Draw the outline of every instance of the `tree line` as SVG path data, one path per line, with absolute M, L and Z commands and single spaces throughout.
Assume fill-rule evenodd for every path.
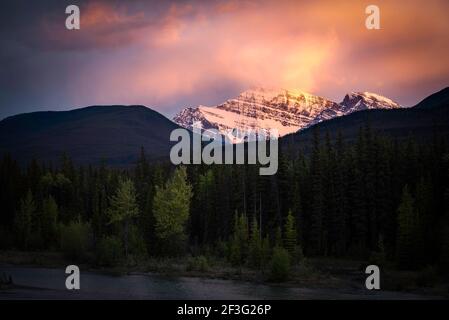
M 7 154 L 0 161 L 0 202 L 2 206 L 0 221 L 0 248 L 5 249 L 34 250 L 63 250 L 77 259 L 91 251 L 99 264 L 111 264 L 122 259 L 139 259 L 151 256 L 195 254 L 202 252 L 226 258 L 235 266 L 247 265 L 261 270 L 276 256 L 276 260 L 298 261 L 304 256 L 348 257 L 362 259 L 375 259 L 380 263 L 386 260 L 403 269 L 418 269 L 431 265 L 446 270 L 449 263 L 449 147 L 446 139 L 436 135 L 432 141 L 421 142 L 411 137 L 405 140 L 396 140 L 372 131 L 369 126 L 361 127 L 355 142 L 346 142 L 341 136 L 315 130 L 312 147 L 306 152 L 294 144 L 281 145 L 278 174 L 260 177 L 258 165 L 192 165 L 174 168 L 170 163 L 148 161 L 142 149 L 140 159 L 133 168 L 123 169 L 111 168 L 104 164 L 96 166 L 77 166 L 64 154 L 57 165 L 41 163 L 36 159 L 23 168 Z

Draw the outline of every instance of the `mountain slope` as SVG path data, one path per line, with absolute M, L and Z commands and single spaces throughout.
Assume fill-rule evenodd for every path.
M 349 114 L 355 112 L 364 110 L 375 109 L 397 109 L 403 107 L 390 99 L 380 95 L 368 92 L 352 92 L 345 95 L 343 101 L 339 104 L 339 108 L 335 110 L 327 109 L 323 111 L 314 119 L 310 123 L 308 127 L 320 122 L 324 121 L 340 116 Z
M 432 139 L 435 134 L 437 135 L 449 137 L 449 90 L 445 89 L 430 96 L 412 108 L 401 108 L 368 110 L 360 111 L 319 123 L 311 127 L 293 134 L 287 135 L 281 139 L 281 144 L 286 145 L 292 145 L 296 148 L 309 149 L 312 143 L 313 135 L 314 130 L 318 129 L 322 134 L 329 132 L 332 138 L 336 138 L 337 133 L 341 133 L 344 140 L 350 142 L 355 139 L 360 129 L 368 125 L 373 130 L 398 139 L 405 139 L 412 135 L 420 140 Z
M 70 111 L 52 112 L 37 112 L 13 116 L 0 121 L 0 154 L 9 153 L 16 159 L 24 163 L 35 157 L 41 160 L 57 162 L 65 151 L 77 164 L 97 164 L 104 160 L 111 165 L 128 165 L 134 163 L 138 157 L 141 145 L 145 148 L 148 157 L 152 159 L 168 158 L 172 144 L 169 140 L 170 133 L 179 126 L 153 110 L 142 106 L 94 106 Z M 347 141 L 354 140 L 360 128 L 369 124 L 372 129 L 400 139 L 413 135 L 421 139 L 430 139 L 435 134 L 449 136 L 449 89 L 447 88 L 430 96 L 412 108 L 399 108 L 387 105 L 387 109 L 364 110 L 324 121 L 295 133 L 286 135 L 280 139 L 281 146 L 291 144 L 295 148 L 308 148 L 311 144 L 314 127 L 323 132 L 329 131 L 334 139 L 339 131 Z M 259 101 L 269 100 L 272 104 L 270 109 L 259 102 L 257 112 L 269 112 L 267 121 L 278 123 L 290 123 L 291 119 L 309 119 L 323 116 L 322 111 L 318 114 L 315 109 L 340 111 L 343 107 L 353 110 L 353 105 L 361 106 L 365 104 L 364 99 L 356 94 L 348 95 L 341 104 L 335 104 L 326 100 L 299 93 L 295 96 L 287 92 L 280 95 L 276 93 L 250 98 L 252 105 Z M 212 108 L 216 118 L 222 113 L 229 112 L 235 115 L 234 108 L 243 102 L 231 101 L 219 108 Z M 205 113 L 205 108 L 188 112 L 201 118 Z M 248 108 L 241 108 L 248 121 L 256 121 L 247 114 Z M 241 98 L 241 100 L 248 99 L 248 95 Z M 369 109 L 369 105 L 365 105 L 364 109 Z M 214 119 L 209 114 L 207 119 Z M 296 108 L 292 113 L 290 108 Z M 202 122 L 207 120 L 199 118 Z
M 263 130 L 270 132 L 273 128 L 277 129 L 280 136 L 292 133 L 325 120 L 360 110 L 378 108 L 386 109 L 395 108 L 400 108 L 400 105 L 387 98 L 367 92 L 361 93 L 353 93 L 346 95 L 345 99 L 339 104 L 324 98 L 299 91 L 280 89 L 270 89 L 258 88 L 243 92 L 237 98 L 228 100 L 218 106 L 210 107 L 202 106 L 185 108 L 172 119 L 181 126 L 191 129 L 194 122 L 200 121 L 204 129 L 215 129 L 226 135 L 227 131 L 235 129 L 244 130 L 252 129 L 256 131 Z
M 344 112 L 352 112 L 369 109 L 391 109 L 402 108 L 399 104 L 386 97 L 374 93 L 366 92 L 353 92 L 346 95 L 340 105 L 344 106 Z
M 142 145 L 150 158 L 168 157 L 171 144 L 169 140 L 170 131 L 179 127 L 157 112 L 143 106 L 94 106 L 69 111 L 51 112 L 38 112 L 16 115 L 0 121 L 0 153 L 9 153 L 15 158 L 23 162 L 28 161 L 34 157 L 46 161 L 58 161 L 64 151 L 73 158 L 75 163 L 84 163 L 95 164 L 99 163 L 104 159 L 108 164 L 124 165 L 134 162 L 139 154 Z
M 435 93 L 426 98 L 416 105 L 417 108 L 437 108 L 445 105 L 449 105 L 449 87 L 447 87 Z

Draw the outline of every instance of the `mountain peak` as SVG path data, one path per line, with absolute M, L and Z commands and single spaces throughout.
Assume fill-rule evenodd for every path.
M 343 102 L 339 104 L 325 98 L 308 93 L 301 90 L 292 89 L 255 87 L 244 91 L 235 98 L 226 101 L 216 106 L 205 107 L 207 106 L 188 107 L 180 111 L 173 119 L 179 125 L 191 129 L 194 122 L 201 121 L 204 129 L 217 129 L 223 134 L 232 129 L 248 130 L 249 129 L 257 131 L 262 130 L 269 131 L 276 128 L 280 136 L 300 130 L 319 122 L 359 110 L 381 108 L 397 108 L 401 106 L 390 99 L 380 95 L 368 92 L 352 92 L 346 95 Z
M 367 109 L 390 109 L 401 108 L 402 106 L 394 101 L 386 97 L 379 94 L 374 93 L 365 91 L 366 92 L 352 92 L 345 95 L 344 100 L 339 104 L 346 108 L 348 112 L 357 111 Z

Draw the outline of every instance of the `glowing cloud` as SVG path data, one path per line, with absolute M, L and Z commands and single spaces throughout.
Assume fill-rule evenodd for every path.
M 81 7 L 81 29 L 78 33 L 65 30 L 60 12 L 50 11 L 40 15 L 32 32 L 33 37 L 21 37 L 34 53 L 27 56 L 28 69 L 42 76 L 41 91 L 28 92 L 34 102 L 45 107 L 115 103 L 136 103 L 148 105 L 169 114 L 189 104 L 215 104 L 250 87 L 263 86 L 301 89 L 337 100 L 346 92 L 354 90 L 373 91 L 390 97 L 405 105 L 413 104 L 423 97 L 447 85 L 449 78 L 449 60 L 445 57 L 449 51 L 449 21 L 446 15 L 449 10 L 448 1 L 428 0 L 424 6 L 421 1 L 377 1 L 381 11 L 381 30 L 369 30 L 365 28 L 365 3 L 351 1 L 216 1 L 156 2 L 138 1 L 128 2 L 90 1 Z M 27 79 L 17 79 L 16 85 L 26 95 L 29 89 Z M 47 98 L 54 92 L 60 93 L 57 97 Z M 32 77 L 31 71 L 19 77 Z M 16 101 L 12 94 L 7 101 Z

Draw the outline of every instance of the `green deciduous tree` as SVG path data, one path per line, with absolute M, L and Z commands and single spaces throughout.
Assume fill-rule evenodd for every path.
M 90 232 L 90 225 L 87 223 L 82 223 L 80 220 L 75 222 L 70 222 L 69 224 L 61 226 L 61 249 L 68 259 L 73 259 L 75 263 L 77 261 L 81 261 L 86 258 L 86 253 L 89 248 Z
M 275 247 L 273 250 L 273 254 L 271 264 L 271 274 L 270 279 L 274 281 L 284 281 L 288 279 L 290 272 L 290 260 L 288 252 L 284 248 L 280 247 Z
M 51 196 L 46 199 L 44 199 L 42 207 L 42 216 L 41 218 L 42 234 L 44 241 L 47 246 L 54 246 L 57 242 L 57 237 L 58 227 L 57 223 L 58 219 L 58 207 L 53 197 Z
M 190 202 L 192 195 L 192 188 L 187 179 L 187 175 L 185 167 L 178 167 L 175 171 L 171 179 L 162 187 L 157 186 L 153 203 L 153 212 L 155 220 L 155 227 L 156 235 L 161 244 L 170 247 L 170 250 L 177 251 L 186 239 L 185 230 L 186 223 L 189 217 L 190 206 Z

